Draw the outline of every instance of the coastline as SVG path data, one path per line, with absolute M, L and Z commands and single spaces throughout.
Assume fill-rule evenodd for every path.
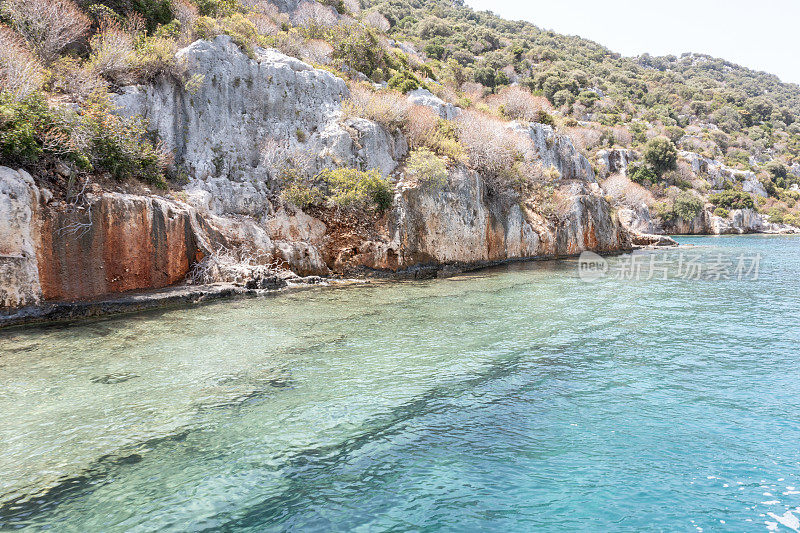
M 244 298 L 277 296 L 317 288 L 339 288 L 374 283 L 388 283 L 396 281 L 445 278 L 464 273 L 478 271 L 507 264 L 560 260 L 576 258 L 581 254 L 525 257 L 494 261 L 419 265 L 397 272 L 363 270 L 359 273 L 361 277 L 338 278 L 323 278 L 315 276 L 290 280 L 286 287 L 259 289 L 232 283 L 219 283 L 204 285 L 188 285 L 182 284 L 160 289 L 137 291 L 115 294 L 89 300 L 45 302 L 39 305 L 24 307 L 0 314 L 0 333 L 13 329 L 40 326 L 62 325 L 163 309 L 187 308 L 216 301 Z M 635 246 L 629 249 L 599 253 L 605 256 L 621 255 L 646 246 Z
M 89 300 L 46 302 L 40 305 L 24 307 L 0 313 L 0 333 L 13 329 L 40 326 L 63 325 L 163 309 L 187 308 L 222 300 L 276 296 L 318 288 L 339 288 L 374 283 L 387 283 L 395 281 L 445 278 L 468 272 L 473 272 L 508 264 L 573 259 L 581 254 L 568 255 L 525 257 L 473 263 L 457 263 L 420 265 L 397 272 L 377 270 L 361 270 L 356 277 L 343 278 L 335 277 L 324 278 L 315 276 L 290 280 L 286 287 L 264 289 L 252 288 L 232 283 L 219 283 L 203 285 L 191 285 L 181 284 L 159 289 L 113 294 Z M 755 237 L 798 236 L 794 233 L 753 232 L 742 234 L 725 234 L 639 235 L 633 240 L 634 244 L 630 249 L 598 253 L 602 256 L 622 255 L 638 249 L 669 248 L 681 245 L 674 241 L 673 237 L 734 237 L 751 236 Z

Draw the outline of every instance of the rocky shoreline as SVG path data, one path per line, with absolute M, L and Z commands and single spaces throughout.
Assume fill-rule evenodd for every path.
M 20 327 L 57 325 L 165 309 L 186 308 L 221 300 L 275 296 L 319 288 L 342 288 L 366 284 L 408 280 L 423 280 L 449 277 L 512 263 L 545 261 L 574 258 L 578 255 L 563 256 L 519 258 L 498 261 L 463 264 L 454 263 L 441 265 L 437 264 L 420 265 L 398 272 L 376 271 L 363 271 L 361 278 L 326 278 L 317 276 L 291 277 L 288 282 L 266 286 L 252 282 L 246 284 L 224 283 L 193 285 L 182 284 L 155 290 L 135 291 L 88 300 L 47 302 L 40 305 L 28 306 L 0 313 L 0 331 Z
M 636 247 L 677 245 L 669 234 L 715 234 L 795 231 L 767 222 L 755 210 L 734 210 L 726 220 L 704 207 L 693 220 L 667 224 L 652 216 L 646 203 L 616 201 L 607 186 L 610 175 L 624 175 L 635 154 L 621 150 L 602 151 L 595 167 L 568 137 L 546 124 L 486 119 L 498 137 L 515 144 L 515 154 L 540 170 L 543 181 L 518 190 L 497 184 L 495 174 L 454 160 L 434 187 L 405 170 L 414 139 L 386 124 L 344 112 L 350 89 L 340 77 L 273 50 L 257 49 L 250 58 L 225 35 L 196 42 L 177 53 L 190 75 L 205 81 L 190 92 L 179 82 L 164 77 L 150 85 L 124 87 L 116 97 L 119 114 L 144 116 L 175 157 L 175 163 L 186 172 L 185 181 L 157 194 L 141 185 L 127 189 L 116 182 L 79 178 L 67 167 L 47 176 L 0 166 L 0 327 L 65 321 L 272 292 L 326 280 L 331 284 L 355 277 L 374 279 L 422 279 L 518 261 L 572 257 L 586 251 L 607 254 L 627 252 Z M 281 195 L 287 161 L 302 159 L 305 173 L 334 168 L 379 172 L 391 186 L 391 206 L 354 212 L 325 203 L 299 207 Z M 408 113 L 433 114 L 433 120 L 452 120 L 467 112 L 422 90 L 397 97 Z

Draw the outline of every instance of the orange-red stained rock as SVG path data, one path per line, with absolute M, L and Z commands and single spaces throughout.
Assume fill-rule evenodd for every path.
M 39 271 L 43 294 L 45 300 L 62 300 L 85 299 L 124 291 L 159 288 L 171 285 L 183 280 L 198 254 L 191 229 L 189 212 L 163 200 L 119 194 L 106 194 L 93 204 L 90 212 L 66 212 L 48 209 L 43 215 L 41 244 L 38 251 Z

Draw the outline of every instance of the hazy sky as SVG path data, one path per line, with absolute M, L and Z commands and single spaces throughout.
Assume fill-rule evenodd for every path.
M 637 55 L 647 52 L 653 55 L 679 55 L 684 52 L 704 53 L 723 58 L 756 70 L 762 70 L 778 75 L 783 81 L 800 83 L 800 0 L 664 0 L 656 2 L 647 0 L 467 0 L 467 4 L 478 10 L 489 10 L 507 19 L 525 19 L 540 27 L 562 33 L 588 38 L 624 55 Z

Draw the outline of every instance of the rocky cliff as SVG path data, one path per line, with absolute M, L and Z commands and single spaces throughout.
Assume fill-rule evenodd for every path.
M 786 234 L 800 233 L 796 227 L 785 224 L 771 223 L 753 209 L 743 209 L 731 210 L 728 216 L 724 218 L 713 214 L 713 206 L 709 205 L 704 208 L 692 220 L 683 220 L 679 218 L 668 221 L 663 221 L 652 216 L 648 207 L 643 204 L 637 207 L 623 208 L 618 211 L 619 220 L 626 229 L 633 234 L 654 235 L 718 235 L 764 233 Z
M 251 59 L 224 35 L 212 41 L 200 41 L 179 52 L 194 83 L 190 91 L 184 82 L 165 78 L 152 85 L 125 88 L 116 100 L 122 114 L 142 114 L 174 153 L 177 167 L 188 178 L 183 190 L 167 194 L 134 195 L 103 191 L 86 195 L 80 205 L 56 199 L 23 170 L 0 168 L 1 304 L 6 309 L 58 300 L 83 300 L 128 291 L 166 287 L 195 277 L 197 267 L 220 253 L 236 255 L 255 271 L 257 266 L 304 275 L 336 276 L 357 273 L 412 275 L 424 268 L 429 273 L 446 266 L 472 267 L 516 259 L 570 255 L 586 250 L 611 252 L 629 249 L 631 240 L 597 186 L 592 167 L 567 138 L 540 124 L 509 124 L 509 129 L 530 139 L 530 148 L 545 168 L 554 167 L 560 176 L 549 185 L 560 200 L 558 208 L 544 215 L 534 198 L 498 194 L 479 173 L 461 166 L 452 167 L 446 184 L 433 188 L 405 178 L 401 167 L 409 146 L 403 136 L 365 118 L 343 116 L 342 103 L 349 93 L 342 79 L 272 50 L 257 49 Z M 303 172 L 338 166 L 375 169 L 392 179 L 396 190 L 392 207 L 383 213 L 357 217 L 325 208 L 302 211 L 277 197 L 276 155 L 304 160 Z M 411 93 L 411 104 L 430 106 L 447 119 L 459 116 L 459 108 L 445 107 L 431 93 Z

